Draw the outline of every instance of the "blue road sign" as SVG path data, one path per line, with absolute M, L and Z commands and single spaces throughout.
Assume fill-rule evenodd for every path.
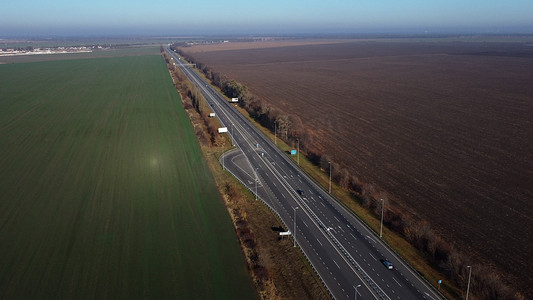
M 291 150 L 291 155 L 296 155 L 297 154 L 297 150 Z

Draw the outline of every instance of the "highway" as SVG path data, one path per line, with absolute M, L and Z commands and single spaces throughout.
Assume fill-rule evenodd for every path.
M 278 215 L 284 224 L 292 233 L 294 239 L 332 295 L 336 299 L 443 299 L 432 287 L 381 241 L 378 235 L 372 232 L 351 213 L 330 196 L 327 191 L 320 187 L 243 116 L 222 96 L 167 47 L 166 51 L 187 77 L 200 88 L 207 102 L 222 124 L 227 127 L 237 150 L 223 155 L 221 163 Z M 380 259 L 386 259 L 394 265 L 393 269 L 386 268 Z

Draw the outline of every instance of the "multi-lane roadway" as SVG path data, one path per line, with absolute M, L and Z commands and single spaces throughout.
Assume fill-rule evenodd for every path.
M 335 299 L 441 299 L 442 296 L 381 241 L 380 237 L 371 231 L 355 216 L 341 205 L 311 179 L 291 160 L 243 116 L 221 95 L 172 51 L 167 46 L 166 51 L 191 82 L 199 87 L 207 102 L 222 124 L 226 126 L 238 151 L 234 151 L 223 156 L 220 161 L 244 184 L 278 215 L 292 235 L 296 242 Z M 383 263 L 384 258 L 393 264 L 393 269 L 387 268 Z

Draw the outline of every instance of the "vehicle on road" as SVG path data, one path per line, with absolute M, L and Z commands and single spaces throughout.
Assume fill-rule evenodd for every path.
M 297 189 L 297 193 L 301 196 L 305 195 L 304 194 L 304 191 L 300 189 Z
M 387 269 L 393 269 L 393 264 L 389 261 L 385 259 L 382 259 L 380 260 Z

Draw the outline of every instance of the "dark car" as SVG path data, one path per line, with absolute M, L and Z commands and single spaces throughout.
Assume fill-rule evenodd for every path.
M 305 195 L 304 194 L 304 191 L 299 189 L 297 189 L 297 193 L 301 196 Z
M 384 259 L 379 260 L 383 263 L 383 265 L 387 267 L 387 269 L 393 269 L 393 264 L 389 261 L 385 259 Z

